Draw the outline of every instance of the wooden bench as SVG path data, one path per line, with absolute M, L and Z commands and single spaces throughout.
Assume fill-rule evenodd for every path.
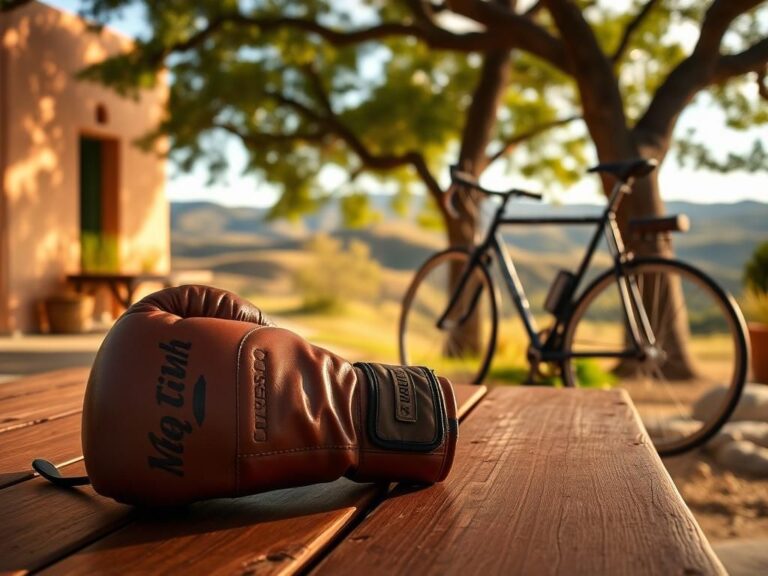
M 25 573 L 33 571 L 55 574 L 113 573 L 256 574 L 278 573 L 353 574 L 720 574 L 725 572 L 659 460 L 627 396 L 618 391 L 499 387 L 485 395 L 485 387 L 456 386 L 463 419 L 455 465 L 446 482 L 424 489 L 354 483 L 346 480 L 241 498 L 210 501 L 175 510 L 146 511 L 124 506 L 95 494 L 89 487 L 64 491 L 34 476 L 29 465 L 34 457 L 47 456 L 69 474 L 82 474 L 79 408 L 88 370 L 76 368 L 0 384 L 0 573 Z

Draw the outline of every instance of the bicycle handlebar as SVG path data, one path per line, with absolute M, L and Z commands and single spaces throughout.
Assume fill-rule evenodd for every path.
M 457 186 L 464 186 L 478 191 L 485 195 L 505 198 L 512 197 L 523 197 L 541 201 L 544 195 L 536 193 L 514 188 L 505 191 L 500 191 L 490 190 L 481 186 L 474 176 L 461 170 L 456 166 L 450 166 L 450 173 L 452 182 L 451 186 L 443 197 L 443 204 L 446 210 L 452 217 L 457 218 L 459 215 L 454 206 L 452 200 L 454 194 Z

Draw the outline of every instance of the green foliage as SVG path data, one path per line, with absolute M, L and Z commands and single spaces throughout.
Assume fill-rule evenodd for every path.
M 617 382 L 618 378 L 613 374 L 602 369 L 597 361 L 590 359 L 577 359 L 574 363 L 577 378 L 580 387 L 587 387 L 604 388 L 609 387 Z
M 694 139 L 695 131 L 690 130 L 687 138 L 677 142 L 677 159 L 681 166 L 691 165 L 697 167 L 723 173 L 739 170 L 754 173 L 768 170 L 768 151 L 766 151 L 762 140 L 755 140 L 750 151 L 744 154 L 729 152 L 724 159 L 719 159 L 707 145 Z
M 741 308 L 747 320 L 764 324 L 768 324 L 768 292 L 760 292 L 748 290 L 741 300 Z
M 421 210 L 417 215 L 417 223 L 423 228 L 431 230 L 442 230 L 445 228 L 445 224 L 437 207 L 434 200 L 430 197 L 425 202 Z
M 116 235 L 89 233 L 85 232 L 81 234 L 81 264 L 82 272 L 87 273 L 112 273 L 119 272 L 119 250 L 118 239 Z
M 432 49 L 417 33 L 398 32 L 346 42 L 318 33 L 314 25 L 339 34 L 384 24 L 420 29 L 409 2 L 305 0 L 286 1 L 204 0 L 189 3 L 172 0 L 85 0 L 85 15 L 100 21 L 130 6 L 142 6 L 150 32 L 136 42 L 135 50 L 88 68 L 81 76 L 103 82 L 124 94 L 136 95 L 139 88 L 153 85 L 164 67 L 172 80 L 168 111 L 157 130 L 141 141 L 146 148 L 158 137 L 169 137 L 172 157 L 184 171 L 202 164 L 215 181 L 224 174 L 229 161 L 221 141 L 234 135 L 241 140 L 249 156 L 245 171 L 274 186 L 281 195 L 269 216 L 293 219 L 315 210 L 332 195 L 344 197 L 345 217 L 355 227 L 373 218 L 359 194 L 386 184 L 396 186 L 395 205 L 404 211 L 413 190 L 423 191 L 424 180 L 402 157 L 416 152 L 433 175 L 444 176 L 446 164 L 455 160 L 483 60 L 494 49 Z M 502 97 L 487 154 L 501 150 L 508 171 L 535 178 L 546 185 L 567 186 L 582 177 L 584 167 L 595 159 L 590 140 L 595 131 L 579 121 L 537 132 L 560 119 L 582 115 L 580 86 L 589 80 L 589 70 L 579 69 L 571 74 L 523 50 L 510 51 L 509 85 Z M 642 117 L 665 79 L 690 54 L 709 3 L 695 0 L 658 0 L 628 37 L 626 48 L 615 59 L 613 68 L 629 129 Z M 741 130 L 768 122 L 768 110 L 756 94 L 755 72 L 705 89 L 713 104 L 723 109 L 729 129 Z M 578 3 L 607 59 L 611 58 L 648 0 L 583 2 Z M 708 144 L 697 142 L 694 134 L 686 134 L 679 143 L 680 159 L 694 165 L 721 170 L 762 169 L 768 164 L 762 145 L 719 161 Z M 722 42 L 721 52 L 738 53 L 766 35 L 766 3 L 736 18 Z M 366 171 L 367 187 L 326 189 L 320 176 L 328 165 L 347 171 L 351 182 Z M 532 19 L 541 30 L 561 37 L 546 5 Z M 472 33 L 440 15 L 434 20 L 451 38 Z M 292 17 L 311 22 L 312 26 L 285 25 Z M 668 134 L 657 134 L 656 141 L 665 141 Z
M 768 240 L 757 246 L 750 259 L 745 266 L 744 280 L 746 288 L 754 293 L 763 294 L 768 294 Z
M 297 272 L 294 279 L 297 290 L 301 294 L 304 311 L 327 312 L 337 312 L 343 310 L 346 304 L 352 301 L 373 301 L 379 296 L 382 283 L 381 269 L 378 263 L 371 259 L 369 247 L 360 241 L 352 240 L 345 251 L 339 240 L 324 234 L 318 234 L 306 245 L 305 249 L 311 257 L 311 262 Z
M 369 197 L 361 192 L 341 197 L 339 204 L 343 223 L 346 227 L 354 229 L 360 229 L 377 222 L 381 220 L 381 214 L 372 210 Z
M 741 308 L 748 320 L 768 324 L 768 241 L 764 241 L 756 247 L 751 257 L 745 265 L 743 279 L 746 290 L 741 300 Z

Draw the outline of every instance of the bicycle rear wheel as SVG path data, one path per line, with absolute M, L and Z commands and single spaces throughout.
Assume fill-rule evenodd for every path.
M 440 375 L 448 377 L 455 383 L 468 383 L 479 384 L 486 375 L 495 347 L 498 324 L 498 312 L 496 292 L 487 268 L 481 264 L 475 267 L 460 296 L 448 315 L 445 330 L 437 326 L 439 318 L 447 310 L 452 290 L 470 260 L 469 252 L 459 249 L 450 249 L 434 255 L 418 270 L 403 300 L 399 329 L 400 362 L 405 365 L 422 365 L 431 368 Z
M 680 262 L 660 259 L 634 261 L 627 266 L 628 278 L 636 283 L 656 342 L 652 344 L 646 342 L 636 358 L 624 359 L 588 356 L 599 352 L 621 352 L 631 348 L 617 282 L 612 270 L 589 286 L 577 303 L 564 333 L 563 348 L 566 352 L 585 356 L 567 359 L 563 365 L 563 375 L 566 386 L 605 385 L 623 388 L 629 393 L 658 452 L 664 456 L 677 454 L 703 444 L 719 430 L 734 410 L 740 396 L 746 376 L 748 354 L 743 320 L 731 297 L 708 276 L 691 266 Z

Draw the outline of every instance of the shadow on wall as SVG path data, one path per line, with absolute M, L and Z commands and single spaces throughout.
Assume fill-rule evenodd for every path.
M 86 65 L 130 46 L 130 41 L 110 31 L 90 32 L 79 17 L 33 2 L 3 15 L 4 78 L 0 78 L 3 93 L 6 152 L 5 180 L 7 237 L 9 257 L 7 264 L 9 313 L 18 325 L 9 327 L 28 331 L 35 323 L 36 302 L 60 288 L 66 274 L 80 271 L 80 136 L 119 140 L 118 186 L 118 231 L 121 243 L 132 247 L 137 235 L 151 236 L 153 230 L 145 230 L 147 223 L 158 222 L 157 209 L 168 211 L 157 203 L 163 202 L 164 162 L 137 149 L 132 143 L 160 119 L 166 92 L 164 87 L 142 96 L 138 102 L 122 99 L 102 86 L 76 80 L 75 74 Z

